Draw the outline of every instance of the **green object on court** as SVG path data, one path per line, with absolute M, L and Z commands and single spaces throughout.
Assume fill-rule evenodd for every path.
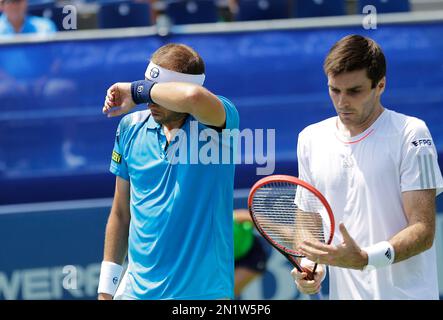
M 253 229 L 254 229 L 252 222 L 248 221 L 242 222 L 238 222 L 234 221 L 234 256 L 235 260 L 239 259 L 248 253 L 252 246 L 254 239 Z

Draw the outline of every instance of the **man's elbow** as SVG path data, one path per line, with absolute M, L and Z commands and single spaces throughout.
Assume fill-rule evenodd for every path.
M 431 248 L 433 245 L 435 237 L 435 225 L 434 227 L 428 226 L 426 226 L 422 233 L 422 245 L 423 251 L 425 251 Z
M 426 236 L 424 240 L 424 251 L 427 250 L 428 250 L 433 246 L 435 235 L 435 233 L 431 231 Z
M 225 123 L 226 117 L 225 111 L 222 103 L 217 97 L 202 87 L 197 86 L 193 86 L 187 89 L 186 96 L 187 105 L 189 110 L 188 112 L 198 119 L 203 123 L 207 125 L 218 127 L 222 127 Z
M 114 220 L 114 223 L 118 223 L 119 225 L 128 226 L 130 222 L 130 214 L 129 209 L 125 208 L 117 207 L 119 206 L 114 206 L 111 210 L 111 212 L 110 219 Z
M 201 104 L 205 101 L 206 94 L 205 89 L 199 86 L 190 86 L 190 87 L 186 89 L 185 95 L 185 99 L 186 99 L 188 105 L 193 106 L 195 106 Z

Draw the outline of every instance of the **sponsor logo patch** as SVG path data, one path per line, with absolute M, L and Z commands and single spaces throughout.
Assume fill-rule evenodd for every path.
M 432 144 L 432 140 L 430 139 L 418 139 L 420 140 L 416 140 L 411 143 L 416 147 L 423 146 L 431 146 Z
M 121 155 L 115 151 L 113 151 L 112 156 L 112 160 L 117 163 L 120 164 L 121 162 Z

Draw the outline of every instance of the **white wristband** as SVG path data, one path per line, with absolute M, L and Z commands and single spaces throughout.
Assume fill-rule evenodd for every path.
M 112 262 L 107 261 L 103 261 L 101 265 L 101 269 L 99 283 L 97 293 L 105 293 L 114 296 L 118 286 L 123 270 L 122 266 Z
M 377 243 L 368 247 L 362 248 L 362 250 L 366 251 L 368 255 L 368 262 L 367 266 L 365 266 L 363 270 L 370 270 L 387 266 L 393 263 L 395 258 L 395 254 L 393 246 L 387 241 L 384 241 Z

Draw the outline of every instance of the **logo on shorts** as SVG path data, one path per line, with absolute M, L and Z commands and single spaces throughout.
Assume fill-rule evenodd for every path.
M 117 285 L 118 279 L 119 278 L 115 277 L 112 279 L 113 284 L 116 285 Z
M 415 147 L 422 146 L 431 146 L 432 144 L 432 140 L 430 139 L 420 139 L 418 140 L 412 142 L 412 143 Z
M 112 156 L 112 160 L 117 163 L 120 164 L 121 162 L 121 155 L 115 151 L 113 151 Z
M 150 76 L 153 78 L 157 78 L 158 77 L 160 72 L 158 68 L 154 67 L 155 68 L 152 68 L 150 72 Z

